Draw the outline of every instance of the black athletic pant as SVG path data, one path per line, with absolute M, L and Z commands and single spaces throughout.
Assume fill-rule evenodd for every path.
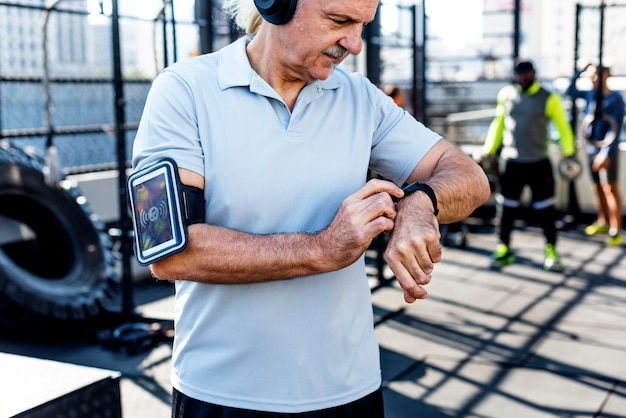
M 325 409 L 311 412 L 295 413 L 274 413 L 227 407 L 208 403 L 188 397 L 175 389 L 173 390 L 172 407 L 172 418 L 383 418 L 384 416 L 382 389 L 380 388 L 371 394 L 351 403 L 333 408 Z
M 532 207 L 537 211 L 547 243 L 556 245 L 556 212 L 554 207 L 555 199 L 553 170 L 549 159 L 545 159 L 535 162 L 520 162 L 509 160 L 500 176 L 500 196 L 498 200 L 500 204 L 500 212 L 499 237 L 501 242 L 509 245 L 515 219 L 517 219 L 520 208 L 520 199 L 525 186 L 529 186 L 532 194 Z

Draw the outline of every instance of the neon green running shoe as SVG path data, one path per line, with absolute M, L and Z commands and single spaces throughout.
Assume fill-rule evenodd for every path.
M 515 260 L 515 256 L 510 250 L 509 246 L 503 243 L 499 243 L 491 257 L 491 267 L 496 268 L 500 268 L 512 264 Z
M 545 258 L 543 266 L 544 269 L 550 271 L 554 271 L 558 272 L 563 271 L 563 267 L 560 262 L 559 257 L 555 249 L 553 244 L 547 244 L 545 250 Z
M 600 224 L 596 221 L 590 225 L 586 227 L 584 231 L 586 235 L 592 236 L 601 233 L 607 233 L 610 229 L 609 225 L 605 224 Z
M 613 236 L 609 236 L 606 241 L 606 245 L 611 246 L 620 246 L 623 244 L 624 240 L 623 235 L 620 233 L 616 234 L 618 235 Z

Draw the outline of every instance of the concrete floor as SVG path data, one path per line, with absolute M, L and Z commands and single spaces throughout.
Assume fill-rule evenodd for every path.
M 501 417 L 507 418 L 566 417 L 626 417 L 626 248 L 605 247 L 601 237 L 586 238 L 577 227 L 560 232 L 558 248 L 566 268 L 563 273 L 546 272 L 540 267 L 543 260 L 543 237 L 538 229 L 529 227 L 514 232 L 512 245 L 517 255 L 517 262 L 499 271 L 489 269 L 489 255 L 497 243 L 491 227 L 472 228 L 465 248 L 444 247 L 444 259 L 436 268 L 427 299 L 408 305 L 403 302 L 401 290 L 392 285 L 374 289 L 372 298 L 383 368 L 386 418 Z M 111 350 L 82 339 L 42 343 L 20 341 L 0 336 L 0 352 L 47 359 L 120 372 L 122 412 L 125 418 L 168 417 L 171 391 L 169 376 L 171 347 L 168 342 L 142 353 L 132 355 Z M 146 317 L 172 318 L 173 286 L 148 280 L 136 286 L 137 311 Z

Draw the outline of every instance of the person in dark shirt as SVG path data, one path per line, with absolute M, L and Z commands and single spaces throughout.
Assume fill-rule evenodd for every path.
M 618 182 L 619 138 L 624 119 L 625 107 L 623 96 L 619 93 L 608 89 L 607 80 L 611 71 L 605 67 L 595 67 L 589 63 L 581 70 L 576 72 L 566 92 L 570 96 L 575 99 L 584 98 L 586 102 L 584 112 L 585 116 L 582 123 L 581 128 L 586 139 L 586 147 L 593 186 L 594 196 L 594 203 L 597 210 L 597 218 L 593 223 L 585 228 L 585 234 L 594 235 L 601 233 L 608 233 L 606 244 L 612 246 L 621 246 L 624 240 L 622 232 L 622 221 L 623 205 Z M 583 91 L 577 89 L 576 82 L 580 75 L 588 70 L 592 73 L 593 90 Z M 597 110 L 598 89 L 601 89 L 602 108 Z

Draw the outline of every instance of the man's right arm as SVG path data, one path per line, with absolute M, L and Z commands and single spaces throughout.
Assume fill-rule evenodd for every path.
M 318 233 L 290 233 L 258 235 L 206 224 L 196 224 L 189 226 L 189 242 L 185 250 L 155 263 L 150 267 L 154 276 L 166 280 L 188 280 L 208 283 L 231 284 L 242 284 L 286 279 L 323 273 L 338 270 L 351 264 L 359 258 L 378 234 L 393 229 L 396 212 L 391 196 L 402 197 L 402 190 L 391 182 L 376 179 L 370 181 L 355 193 L 345 199 L 330 225 Z M 204 180 L 201 176 L 186 170 L 180 170 L 181 182 L 203 188 Z
M 501 146 L 503 137 L 504 127 L 504 121 L 505 111 L 503 95 L 504 90 L 501 90 L 498 95 L 496 110 L 496 114 L 490 125 L 483 147 L 483 155 L 495 155 Z
M 581 74 L 587 70 L 592 64 L 588 63 L 581 69 L 576 71 L 572 77 L 569 85 L 566 90 L 564 94 L 569 96 L 574 99 L 586 98 L 586 92 L 578 89 L 576 85 L 577 81 Z
M 551 118 L 559 133 L 559 142 L 565 157 L 570 157 L 574 155 L 576 151 L 574 134 L 562 104 L 560 97 L 557 93 L 553 92 L 549 97 L 546 106 L 546 113 L 549 118 Z

